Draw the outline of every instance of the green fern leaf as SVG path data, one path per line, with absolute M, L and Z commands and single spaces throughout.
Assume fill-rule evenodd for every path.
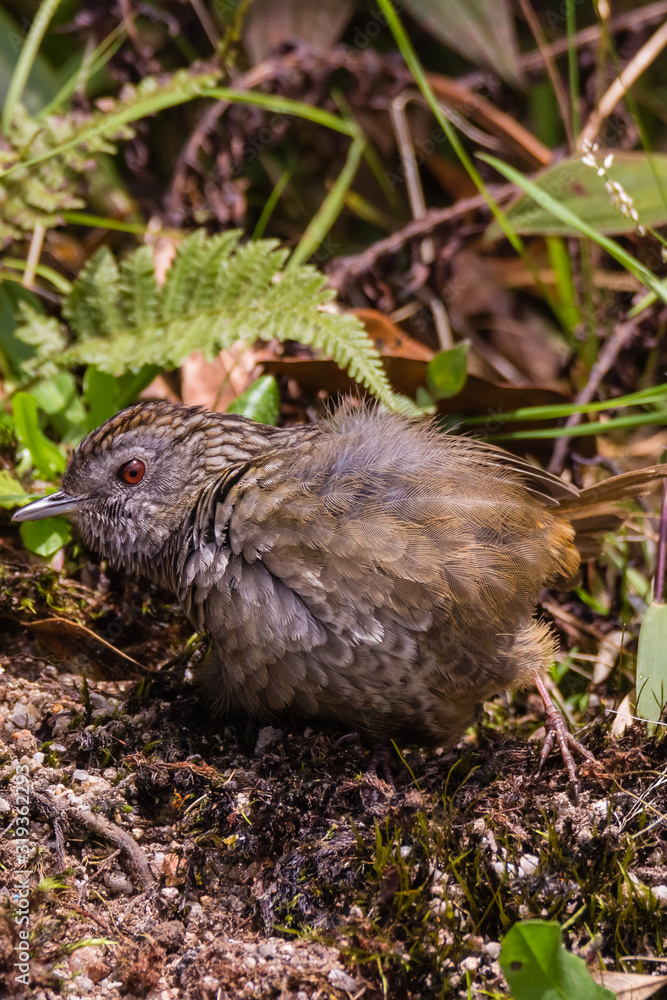
M 47 316 L 24 301 L 19 301 L 18 306 L 18 315 L 15 333 L 18 338 L 33 348 L 33 354 L 21 363 L 21 369 L 28 377 L 38 373 L 43 377 L 47 378 L 55 374 L 60 369 L 56 359 L 61 357 L 66 346 L 67 340 L 64 328 L 55 318 Z
M 109 334 L 123 327 L 122 312 L 119 299 L 120 295 L 120 288 L 118 267 L 110 250 L 106 247 L 101 247 L 84 266 L 63 306 L 63 314 L 70 324 L 76 336 L 83 340 L 102 334 Z
M 147 246 L 141 246 L 120 263 L 120 303 L 124 327 L 138 327 L 144 324 L 150 325 L 158 322 L 160 293 L 155 277 L 152 250 Z
M 116 153 L 114 142 L 131 138 L 135 135 L 131 123 L 161 110 L 193 99 L 217 82 L 219 73 L 191 73 L 184 69 L 171 75 L 160 78 L 148 77 L 135 87 L 125 86 L 119 99 L 106 99 L 105 109 L 88 114 L 48 115 L 40 123 L 32 119 L 23 105 L 16 103 L 9 133 L 4 138 L 4 148 L 0 149 L 0 235 L 17 239 L 40 224 L 48 228 L 63 224 L 63 211 L 84 207 L 85 203 L 78 195 L 79 175 L 90 169 L 91 158 L 102 153 Z
M 417 414 L 415 405 L 392 392 L 378 352 L 357 317 L 330 310 L 334 292 L 325 287 L 325 277 L 309 264 L 284 269 L 288 253 L 273 240 L 259 240 L 241 244 L 238 231 L 209 238 L 201 229 L 182 242 L 161 289 L 156 286 L 148 249 L 136 251 L 118 269 L 108 250 L 98 251 L 75 282 L 63 310 L 79 339 L 61 357 L 67 365 L 93 364 L 102 372 L 118 375 L 150 365 L 176 368 L 195 350 L 210 358 L 239 339 L 251 342 L 258 338 L 300 341 L 329 356 L 390 408 Z
M 198 285 L 202 279 L 206 256 L 205 246 L 207 238 L 204 229 L 196 231 L 181 244 L 167 273 L 161 296 L 161 316 L 165 322 L 181 317 L 191 308 L 191 295 L 193 284 Z
M 206 312 L 212 309 L 224 290 L 225 278 L 225 263 L 236 248 L 242 235 L 241 230 L 229 230 L 224 233 L 211 237 L 207 241 L 201 271 L 192 289 L 192 308 L 196 311 Z

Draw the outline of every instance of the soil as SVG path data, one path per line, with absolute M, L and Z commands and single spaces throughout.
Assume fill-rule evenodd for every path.
M 619 738 L 611 736 L 609 717 L 593 714 L 582 738 L 597 759 L 578 764 L 581 791 L 578 803 L 556 752 L 538 774 L 540 742 L 526 738 L 538 722 L 536 697 L 486 706 L 479 725 L 459 747 L 426 754 L 414 748 L 369 748 L 347 735 L 284 720 L 265 728 L 243 719 L 216 721 L 199 701 L 196 685 L 198 646 L 180 658 L 190 633 L 171 597 L 89 567 L 83 574 L 94 590 L 55 570 L 27 564 L 5 544 L 0 573 L 0 859 L 8 877 L 0 893 L 0 996 L 50 998 L 272 998 L 308 1000 L 331 998 L 507 996 L 499 960 L 501 938 L 518 919 L 542 918 L 565 924 L 565 943 L 596 967 L 642 970 L 641 963 L 620 964 L 626 954 L 654 959 L 643 971 L 666 972 L 667 840 L 665 836 L 667 741 L 638 724 Z M 21 951 L 29 928 L 29 982 L 18 981 Z M 89 637 L 84 625 L 138 663 L 133 678 L 128 660 Z M 24 798 L 29 806 L 28 849 L 19 844 Z M 70 622 L 69 627 L 36 625 L 53 618 Z

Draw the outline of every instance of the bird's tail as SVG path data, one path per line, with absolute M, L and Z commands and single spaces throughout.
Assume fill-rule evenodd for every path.
M 567 498 L 559 504 L 559 512 L 568 519 L 575 529 L 575 542 L 581 553 L 583 559 L 590 558 L 599 551 L 599 536 L 615 530 L 628 519 L 629 511 L 622 504 L 648 493 L 659 479 L 667 479 L 667 464 L 661 464 L 611 477 L 593 486 L 582 489 L 577 497 Z

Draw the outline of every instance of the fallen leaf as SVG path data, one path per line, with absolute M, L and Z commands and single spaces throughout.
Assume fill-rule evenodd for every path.
M 644 974 L 591 970 L 591 975 L 595 982 L 616 993 L 616 1000 L 646 1000 L 665 985 L 667 984 L 667 975 L 655 976 Z

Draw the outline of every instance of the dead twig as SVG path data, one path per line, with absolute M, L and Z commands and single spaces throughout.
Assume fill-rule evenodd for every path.
M 399 252 L 405 244 L 434 230 L 437 226 L 450 222 L 464 214 L 484 208 L 487 203 L 485 197 L 481 194 L 462 199 L 455 204 L 442 209 L 428 210 L 422 218 L 416 219 L 383 240 L 376 241 L 365 251 L 357 256 L 337 258 L 331 268 L 329 275 L 329 285 L 338 290 L 350 279 L 358 276 L 370 270 L 382 256 Z M 498 186 L 488 186 L 487 190 L 497 202 L 504 201 L 516 193 L 516 189 L 512 184 Z
M 126 853 L 134 866 L 145 890 L 155 888 L 155 882 L 144 852 L 129 834 L 100 815 L 81 808 L 72 808 L 64 811 L 67 820 L 100 836 Z
M 597 393 L 603 378 L 615 363 L 619 353 L 625 346 L 637 329 L 637 320 L 632 320 L 618 325 L 605 344 L 597 360 L 591 370 L 590 376 L 586 384 L 575 400 L 576 405 L 587 405 Z M 557 440 L 549 467 L 549 471 L 558 474 L 562 473 L 571 439 L 567 437 L 562 437 Z M 565 423 L 565 427 L 577 426 L 582 421 L 582 413 L 576 413 L 569 417 Z
M 609 116 L 631 86 L 652 63 L 667 44 L 667 20 L 637 52 L 601 98 L 597 106 L 592 112 L 586 125 L 580 134 L 578 142 L 579 148 L 583 149 L 596 138 L 603 120 Z

